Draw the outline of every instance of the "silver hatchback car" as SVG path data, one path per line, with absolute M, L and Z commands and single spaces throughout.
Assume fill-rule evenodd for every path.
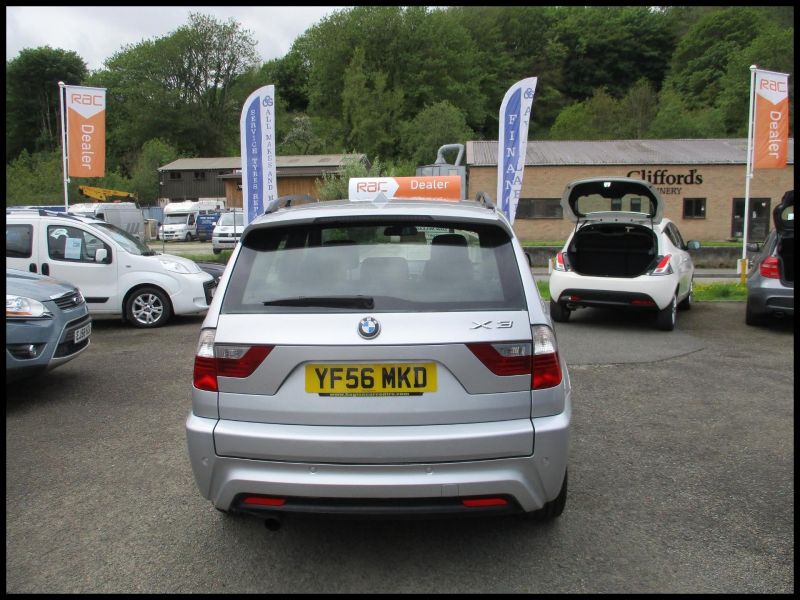
M 247 227 L 226 268 L 202 327 L 195 359 L 191 411 L 186 424 L 190 460 L 199 491 L 223 512 L 245 512 L 270 520 L 285 512 L 380 516 L 518 513 L 539 518 L 560 516 L 566 503 L 568 447 L 571 411 L 569 375 L 525 255 L 507 220 L 490 202 L 386 200 L 325 202 L 278 210 L 257 218 Z

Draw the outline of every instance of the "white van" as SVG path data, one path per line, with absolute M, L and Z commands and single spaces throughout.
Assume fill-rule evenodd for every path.
M 68 213 L 103 220 L 126 231 L 144 242 L 145 222 L 142 210 L 134 202 L 115 202 L 113 203 L 77 203 L 68 207 Z
M 150 328 L 162 326 L 173 316 L 202 313 L 209 308 L 215 285 L 214 277 L 202 270 L 192 261 L 181 257 L 154 252 L 137 238 L 107 222 L 75 215 L 31 210 L 6 210 L 6 266 L 53 277 L 72 283 L 82 291 L 92 315 L 120 315 L 135 327 Z
M 182 202 L 172 202 L 164 206 L 164 218 L 163 223 L 159 230 L 159 238 L 168 241 L 190 241 L 198 238 L 197 227 L 197 217 L 202 214 L 209 214 L 224 209 L 224 201 L 186 201 Z

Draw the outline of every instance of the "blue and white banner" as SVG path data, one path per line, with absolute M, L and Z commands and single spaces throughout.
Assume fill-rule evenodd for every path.
M 499 206 L 511 223 L 513 224 L 522 186 L 527 144 L 528 127 L 532 113 L 532 105 L 538 77 L 522 79 L 511 86 L 505 95 L 500 108 L 499 117 L 497 200 Z
M 275 85 L 266 85 L 250 94 L 244 104 L 241 115 L 240 122 L 242 172 L 243 212 L 245 225 L 264 212 L 270 201 L 277 199 L 276 155 L 275 150 L 275 117 L 274 113 L 275 95 Z

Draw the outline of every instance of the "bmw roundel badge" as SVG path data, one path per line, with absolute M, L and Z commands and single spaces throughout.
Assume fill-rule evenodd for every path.
M 373 339 L 380 333 L 380 325 L 378 321 L 372 317 L 365 317 L 359 321 L 357 330 L 360 336 L 366 339 Z

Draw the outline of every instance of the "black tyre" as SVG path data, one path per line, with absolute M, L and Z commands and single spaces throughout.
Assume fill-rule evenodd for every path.
M 758 326 L 764 324 L 765 319 L 763 315 L 756 313 L 753 309 L 749 298 L 746 304 L 745 321 L 747 325 L 752 326 Z
M 125 312 L 126 319 L 136 328 L 153 328 L 162 326 L 171 318 L 171 304 L 166 294 L 160 289 L 153 287 L 145 287 L 137 290 L 131 294 L 126 303 Z
M 184 240 L 186 242 L 190 242 L 192 241 L 192 237 L 191 233 L 188 233 L 187 231 L 187 233 Z
M 566 504 L 568 485 L 568 471 L 565 471 L 564 479 L 558 496 L 553 500 L 545 504 L 541 509 L 524 514 L 524 518 L 540 521 L 547 521 L 559 517 L 563 512 Z
M 221 253 L 221 249 L 215 248 L 214 247 L 213 252 L 216 256 L 217 255 Z
M 550 315 L 553 321 L 558 322 L 567 322 L 572 311 L 563 305 L 551 299 L 550 304 Z
M 671 331 L 674 329 L 676 321 L 677 301 L 677 294 L 665 309 L 658 311 L 656 321 L 657 326 L 660 330 L 667 331 Z
M 693 289 L 693 279 L 690 283 L 689 295 L 677 305 L 679 310 L 690 310 L 692 301 Z

